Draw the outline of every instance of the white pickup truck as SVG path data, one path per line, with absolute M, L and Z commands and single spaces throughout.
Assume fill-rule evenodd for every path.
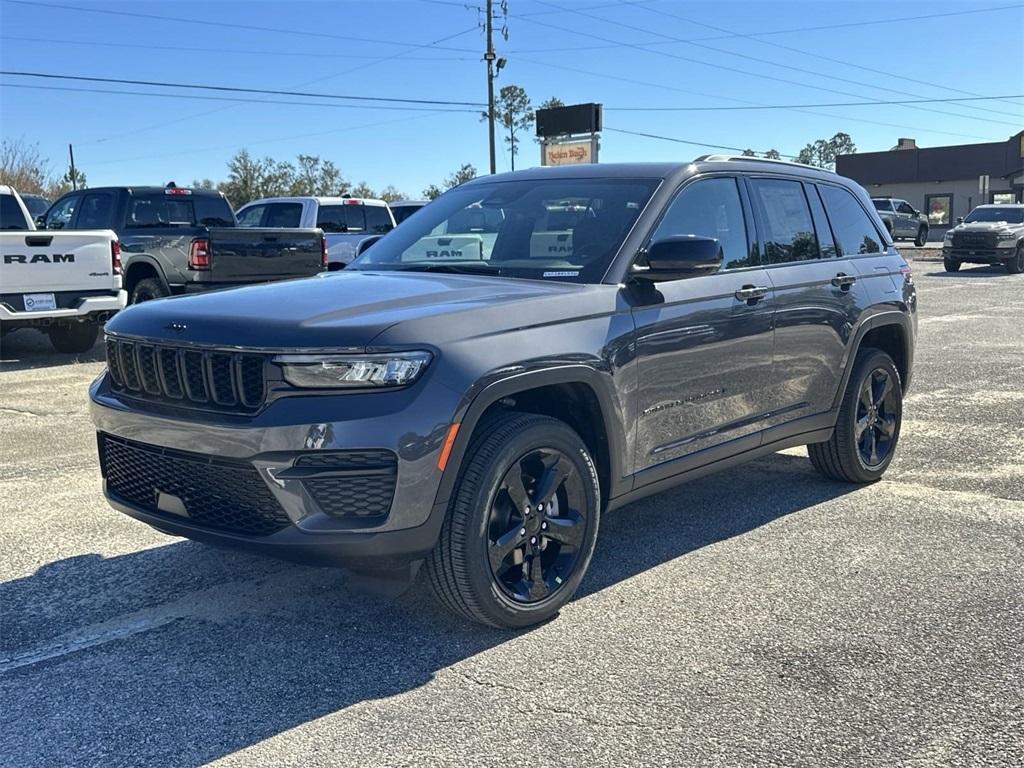
M 265 198 L 252 201 L 235 212 L 239 227 L 318 228 L 323 231 L 326 239 L 329 271 L 343 268 L 368 246 L 370 238 L 376 239 L 395 227 L 395 220 L 386 202 L 377 199 L 346 197 L 319 197 L 298 196 Z
M 122 287 L 119 244 L 115 232 L 108 230 L 66 231 L 37 231 L 20 196 L 10 187 L 0 185 L 0 333 L 4 334 L 20 328 L 35 328 L 47 334 L 54 348 L 61 352 L 85 352 L 94 345 L 101 324 L 126 305 L 126 294 Z

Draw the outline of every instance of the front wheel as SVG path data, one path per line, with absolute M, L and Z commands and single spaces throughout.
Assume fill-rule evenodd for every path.
M 589 565 L 597 537 L 600 509 L 600 490 L 595 466 L 582 440 L 567 424 L 547 416 L 509 412 L 481 424 L 470 443 L 438 542 L 426 564 L 429 583 L 439 601 L 458 615 L 487 625 L 512 628 L 531 626 L 554 616 L 576 591 Z
M 98 323 L 88 322 L 81 322 L 68 325 L 51 325 L 47 331 L 51 344 L 58 352 L 67 353 L 81 353 L 90 350 L 97 340 L 99 328 Z
M 1006 269 L 1009 274 L 1017 274 L 1024 273 L 1024 245 L 1018 245 L 1014 258 L 1013 258 L 1006 262 Z
M 924 226 L 919 227 L 917 235 L 913 243 L 918 247 L 923 247 L 927 241 L 928 229 Z
M 959 271 L 961 266 L 961 262 L 959 261 L 947 258 L 944 258 L 943 262 L 945 271 L 950 273 Z
M 880 479 L 892 461 L 900 434 L 902 415 L 902 386 L 898 370 L 889 355 L 879 349 L 865 348 L 859 352 L 841 405 L 832 438 L 826 442 L 808 445 L 811 462 L 818 471 L 832 479 L 854 483 L 869 483 Z

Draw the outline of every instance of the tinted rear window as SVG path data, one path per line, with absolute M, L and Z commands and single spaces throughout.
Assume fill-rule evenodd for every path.
M 320 206 L 318 213 L 317 226 L 327 232 L 356 232 L 365 230 L 366 226 L 364 215 L 364 206 L 360 204 L 341 204 L 335 205 Z
M 76 229 L 102 229 L 109 228 L 112 223 L 113 196 L 109 194 L 87 194 L 84 198 L 80 208 L 76 225 Z
M 363 206 L 365 215 L 367 229 L 377 234 L 382 234 L 388 232 L 393 226 L 390 218 L 388 214 L 388 209 L 382 206 Z
M 264 222 L 263 226 L 273 228 L 300 228 L 302 212 L 302 203 L 274 203 L 267 206 L 268 210 Z
M 892 206 L 890 200 L 872 200 L 876 210 L 888 212 L 892 210 Z
M 760 208 L 765 253 L 768 263 L 779 263 L 820 258 L 819 246 L 811 214 L 802 184 L 795 181 L 776 179 L 751 179 L 755 205 Z
M 18 205 L 14 196 L 8 194 L 0 195 L 0 229 L 5 230 L 28 230 L 27 222 L 21 209 Z
M 224 197 L 205 195 L 168 195 L 163 193 L 133 195 L 130 206 L 127 223 L 129 227 L 194 226 L 234 226 L 234 217 L 229 205 Z

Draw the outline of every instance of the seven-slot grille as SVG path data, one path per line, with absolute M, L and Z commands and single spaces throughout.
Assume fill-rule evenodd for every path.
M 99 437 L 101 469 L 109 492 L 134 506 L 153 514 L 179 518 L 200 526 L 247 535 L 266 535 L 288 527 L 292 523 L 252 464 L 214 459 L 200 455 L 142 444 L 101 433 Z M 182 518 L 179 505 L 185 509 Z
M 115 387 L 138 397 L 186 406 L 250 412 L 256 410 L 263 404 L 265 396 L 265 359 L 262 355 L 198 349 L 151 343 L 108 336 L 106 340 L 107 367 Z

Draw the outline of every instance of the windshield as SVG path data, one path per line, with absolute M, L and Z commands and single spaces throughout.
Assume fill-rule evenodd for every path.
M 366 251 L 347 269 L 376 270 L 438 271 L 584 283 L 601 281 L 611 261 L 659 182 L 655 179 L 549 179 L 480 183 L 448 192 Z
M 23 195 L 22 199 L 25 206 L 34 218 L 46 213 L 50 205 L 46 198 L 36 195 Z
M 1016 224 L 1024 223 L 1024 208 L 1020 207 L 1009 207 L 1003 208 L 976 208 L 965 219 L 965 223 L 982 222 L 1004 222 Z

